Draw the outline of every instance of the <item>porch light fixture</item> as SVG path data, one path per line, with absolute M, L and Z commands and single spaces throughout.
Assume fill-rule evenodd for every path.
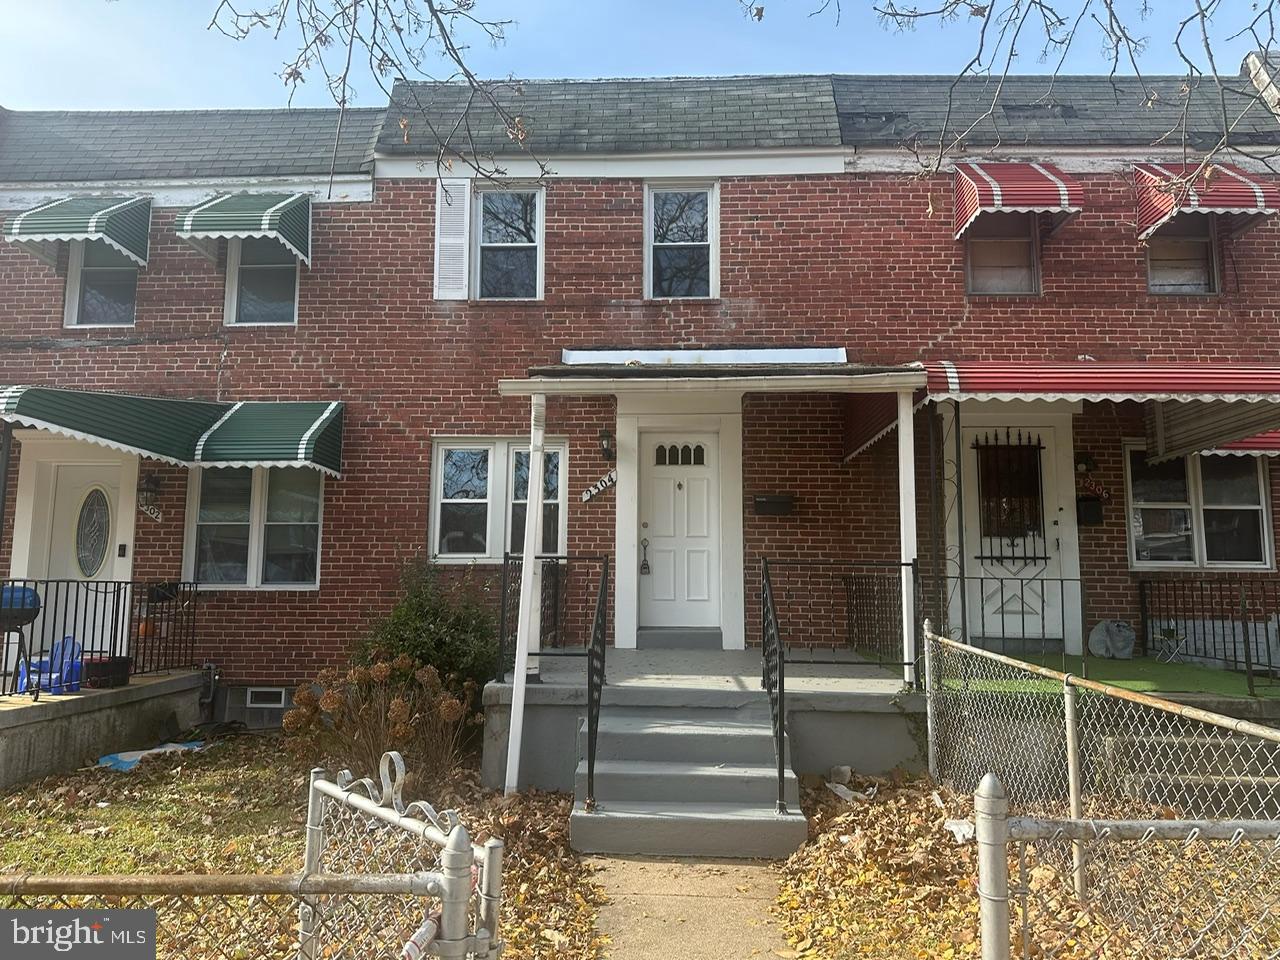
M 600 447 L 603 458 L 608 462 L 612 462 L 616 460 L 617 453 L 614 441 L 614 435 L 607 428 L 601 430 L 599 434 Z
M 1075 453 L 1074 462 L 1076 472 L 1082 474 L 1092 473 L 1097 467 L 1096 461 L 1092 455 L 1087 452 L 1079 451 Z
M 154 506 L 162 489 L 163 484 L 158 473 L 151 472 L 143 474 L 140 478 L 138 490 L 139 495 L 138 499 L 141 506 Z

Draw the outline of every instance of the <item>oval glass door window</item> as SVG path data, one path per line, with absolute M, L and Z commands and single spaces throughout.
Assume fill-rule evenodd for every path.
M 110 505 L 103 490 L 95 488 L 87 494 L 81 506 L 76 526 L 75 543 L 77 563 L 82 576 L 89 578 L 96 576 L 101 569 L 106 557 L 110 538 Z

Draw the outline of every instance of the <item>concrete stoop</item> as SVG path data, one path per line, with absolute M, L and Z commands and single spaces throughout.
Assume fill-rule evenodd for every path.
M 598 734 L 595 773 L 595 811 L 585 811 L 587 770 L 585 721 L 579 733 L 579 762 L 575 778 L 575 804 L 571 819 L 571 843 L 580 852 L 624 854 L 779 858 L 789 856 L 807 837 L 807 823 L 799 808 L 799 785 L 788 764 L 784 784 L 787 814 L 776 813 L 777 775 L 769 717 L 759 710 L 699 709 L 674 717 L 668 711 L 640 709 L 602 716 Z

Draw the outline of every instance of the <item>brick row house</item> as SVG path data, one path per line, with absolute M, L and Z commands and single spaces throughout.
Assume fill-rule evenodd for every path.
M 438 166 L 421 111 L 456 120 L 462 98 L 451 88 L 399 86 L 386 109 L 348 111 L 335 149 L 336 111 L 0 112 L 0 413 L 9 435 L 0 559 L 14 581 L 197 583 L 200 621 L 191 660 L 217 665 L 221 717 L 287 701 L 291 686 L 342 660 L 366 624 L 393 603 L 403 563 L 423 554 L 450 576 L 477 571 L 504 610 L 503 639 L 522 637 L 535 654 L 584 645 L 607 557 L 607 639 L 614 651 L 683 648 L 706 658 L 760 646 L 765 560 L 788 649 L 876 653 L 909 681 L 919 617 L 975 642 L 1077 655 L 1099 621 L 1128 622 L 1140 649 L 1228 665 L 1276 663 L 1275 483 L 1268 456 L 1280 451 L 1279 180 L 1246 152 L 1219 157 L 1187 185 L 1179 121 L 1198 150 L 1217 138 L 1218 95 L 1173 76 L 1136 82 L 1078 77 L 1011 77 L 994 112 L 979 81 L 960 83 L 948 133 L 964 139 L 935 173 L 920 168 L 942 133 L 950 77 L 797 77 L 527 82 L 509 94 L 532 134 L 532 157 L 485 116 L 471 115 L 473 148 L 496 159 L 501 175 L 481 177 L 464 157 Z M 530 760 L 521 782 L 573 785 L 575 725 L 524 728 L 552 757 Z M 1188 590 L 1247 582 L 1259 629 L 1236 635 L 1236 607 L 1184 607 Z M 1280 143 L 1277 118 L 1253 103 L 1236 131 L 1262 155 Z M 498 747 L 485 774 L 502 781 Z

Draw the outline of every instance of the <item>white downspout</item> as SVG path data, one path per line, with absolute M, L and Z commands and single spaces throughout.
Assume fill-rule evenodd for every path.
M 531 422 L 528 490 L 523 548 L 515 662 L 514 664 L 506 771 L 505 793 L 510 795 L 518 789 L 525 700 L 530 651 L 538 649 L 541 616 L 540 587 L 536 558 L 542 539 L 545 427 L 546 397 L 542 394 L 533 394 L 531 398 Z
M 897 392 L 897 428 L 899 515 L 901 576 L 901 615 L 903 636 L 904 682 L 909 685 L 914 682 L 915 635 L 914 578 L 913 564 L 917 558 L 917 531 L 913 392 L 908 390 Z

